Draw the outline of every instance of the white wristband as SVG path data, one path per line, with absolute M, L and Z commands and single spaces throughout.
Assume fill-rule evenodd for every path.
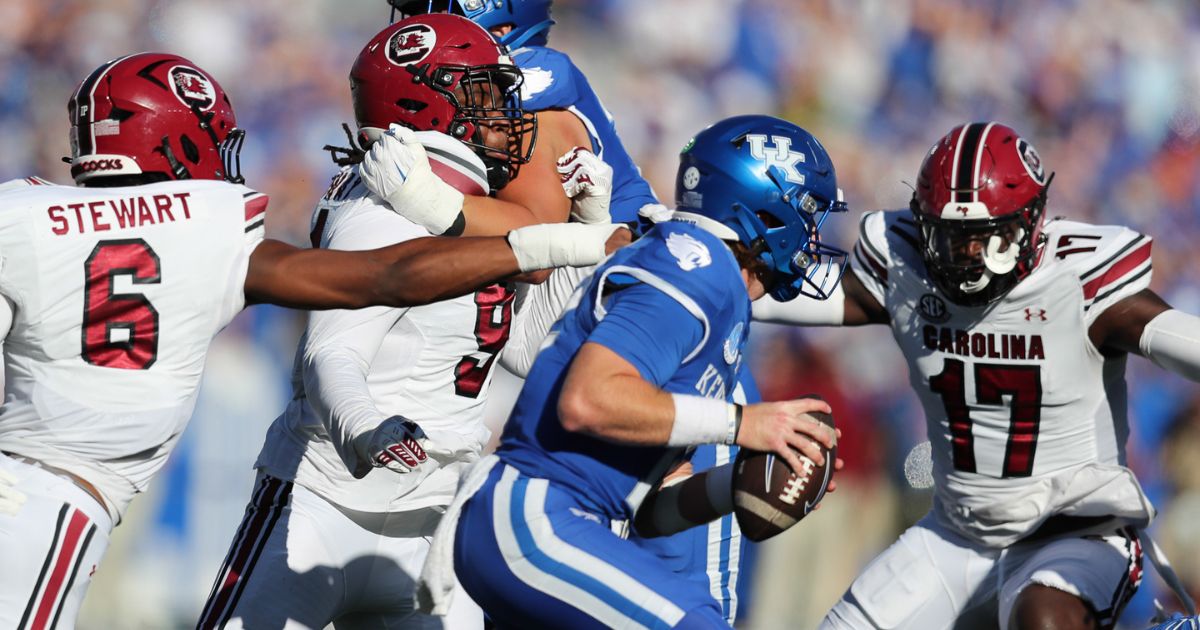
M 689 446 L 701 444 L 735 444 L 741 420 L 741 406 L 721 400 L 686 394 L 672 394 L 675 408 L 674 422 L 667 442 L 667 446 Z
M 575 223 L 562 224 L 541 224 L 522 227 L 508 233 L 507 239 L 517 259 L 521 273 L 566 266 L 585 267 L 597 264 L 606 258 L 605 244 L 614 231 L 623 227 L 612 224 L 601 224 L 587 225 Z

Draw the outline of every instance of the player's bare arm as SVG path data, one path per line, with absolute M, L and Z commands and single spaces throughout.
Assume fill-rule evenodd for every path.
M 636 367 L 611 350 L 597 343 L 586 343 L 570 364 L 558 405 L 559 416 L 565 429 L 625 444 L 654 445 L 672 444 L 680 416 L 687 422 L 693 420 L 688 408 L 680 409 L 680 398 L 684 398 L 683 407 L 694 402 L 698 408 L 709 400 L 694 396 L 679 397 L 663 391 L 641 377 Z M 815 399 L 798 400 L 750 405 L 742 408 L 741 424 L 735 433 L 737 445 L 757 450 L 775 452 L 797 470 L 803 469 L 796 451 L 821 465 L 825 460 L 820 448 L 831 448 L 836 438 L 834 431 L 808 414 L 815 411 L 830 413 L 829 404 Z M 728 405 L 724 402 L 712 400 L 713 404 Z
M 1174 309 L 1153 291 L 1146 289 L 1121 300 L 1102 313 L 1089 329 L 1089 337 L 1095 347 L 1106 353 L 1124 352 L 1145 356 L 1161 367 L 1194 380 L 1200 380 L 1200 318 Z
M 887 311 L 865 287 L 854 271 L 843 274 L 840 284 L 826 300 L 818 300 L 802 295 L 788 302 L 779 302 L 768 298 L 754 302 L 754 320 L 791 325 L 816 326 L 858 326 L 872 324 L 886 324 L 890 321 Z
M 407 218 L 440 235 L 501 235 L 512 229 L 536 223 L 563 222 L 570 216 L 583 223 L 605 223 L 609 221 L 607 201 L 611 191 L 611 168 L 582 147 L 591 146 L 587 138 L 568 137 L 583 143 L 541 144 L 520 171 L 521 175 L 507 184 L 501 192 L 501 199 L 466 196 L 452 188 L 432 173 L 426 152 L 412 130 L 394 125 L 389 132 L 380 135 L 364 156 L 360 172 L 367 187 Z M 542 112 L 571 116 L 563 112 Z
M 890 319 L 886 310 L 866 288 L 858 277 L 856 273 L 848 273 L 843 277 L 841 285 L 845 294 L 845 305 L 843 325 L 848 326 L 857 326 L 871 324 L 888 324 Z
M 561 180 L 556 161 L 577 147 L 591 147 L 591 141 L 582 123 L 575 115 L 563 110 L 546 110 L 537 113 L 539 128 L 538 139 L 528 163 L 522 166 L 519 175 L 497 194 L 497 202 L 515 205 L 527 210 L 526 217 L 515 212 L 505 213 L 477 211 L 465 204 L 463 210 L 466 221 L 464 234 L 477 236 L 498 235 L 530 223 L 550 223 L 567 221 L 571 210 L 571 199 L 562 193 Z M 471 203 L 483 205 L 485 200 L 472 199 Z
M 245 286 L 248 303 L 272 303 L 285 306 L 310 309 L 357 308 L 374 305 L 399 307 L 425 304 L 463 295 L 509 276 L 567 265 L 582 266 L 594 264 L 629 240 L 628 232 L 612 226 L 539 225 L 512 232 L 508 239 L 497 237 L 460 239 L 422 238 L 366 252 L 353 252 L 297 248 L 279 241 L 265 240 L 251 255 Z

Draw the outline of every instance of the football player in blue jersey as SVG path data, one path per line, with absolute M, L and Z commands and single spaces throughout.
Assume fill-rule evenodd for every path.
M 701 444 L 737 445 L 776 453 L 798 471 L 802 454 L 820 463 L 837 436 L 809 413 L 830 410 L 824 402 L 812 399 L 743 405 L 732 402 L 749 326 L 750 302 L 768 293 L 782 301 L 803 294 L 823 298 L 838 283 L 834 261 L 846 255 L 820 242 L 820 228 L 830 213 L 844 210 L 830 158 L 816 139 L 792 123 L 765 116 L 740 116 L 722 121 L 700 133 L 683 151 L 677 179 L 677 209 L 673 219 L 655 226 L 639 242 L 618 252 L 581 285 L 535 361 L 495 454 L 484 460 L 467 479 L 442 527 L 454 528 L 453 565 L 464 588 L 501 627 L 582 627 L 635 625 L 691 628 L 730 627 L 720 607 L 703 585 L 678 578 L 661 558 L 612 532 L 614 523 L 631 522 L 641 502 L 689 447 Z

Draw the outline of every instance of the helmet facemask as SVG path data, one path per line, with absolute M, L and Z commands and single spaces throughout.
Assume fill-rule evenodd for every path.
M 245 138 L 245 130 L 235 127 L 230 130 L 224 139 L 219 139 L 217 133 L 212 124 L 216 112 L 205 112 L 197 105 L 193 103 L 191 107 L 199 122 L 199 127 L 205 134 L 215 147 L 223 165 L 222 175 L 224 180 L 236 184 L 245 184 L 245 179 L 241 172 L 240 154 Z M 169 136 L 163 136 L 159 150 L 168 162 L 173 179 L 180 180 L 193 178 L 190 171 L 178 158 L 171 146 Z M 180 137 L 181 148 L 190 161 L 197 162 L 190 154 L 196 151 L 194 143 L 186 135 Z
M 953 302 L 966 306 L 985 306 L 1002 298 L 1032 271 L 1044 242 L 1041 229 L 1049 181 L 1046 186 L 1028 205 L 1014 213 L 985 219 L 959 219 L 940 217 L 921 211 L 915 194 L 910 204 L 920 232 L 922 254 L 932 280 Z
M 475 66 L 445 65 L 431 69 L 428 64 L 407 67 L 417 81 L 436 91 L 452 105 L 456 113 L 448 126 L 448 134 L 471 147 L 483 161 L 488 170 L 488 177 L 492 190 L 499 190 L 517 176 L 520 166 L 528 162 L 536 140 L 536 117 L 521 106 L 519 91 L 523 78 L 516 66 L 504 64 Z
M 738 218 L 744 230 L 755 237 L 750 246 L 751 252 L 757 253 L 770 272 L 767 277 L 760 278 L 769 294 L 778 301 L 788 301 L 800 295 L 819 300 L 827 299 L 840 280 L 847 256 L 846 251 L 821 241 L 820 230 L 831 213 L 847 211 L 844 200 L 824 200 L 798 186 L 784 186 L 785 178 L 774 165 L 768 169 L 767 175 L 782 191 L 781 201 L 789 205 L 794 212 L 787 217 L 793 225 L 773 213 L 763 210 L 751 212 L 739 207 Z M 798 233 L 803 233 L 805 240 L 798 247 L 794 240 Z M 798 231 L 794 228 L 798 223 L 803 229 Z

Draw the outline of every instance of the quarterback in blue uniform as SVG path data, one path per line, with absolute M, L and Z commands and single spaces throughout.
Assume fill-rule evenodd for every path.
M 501 627 L 566 627 L 625 626 L 701 628 L 729 627 L 720 608 L 705 586 L 678 578 L 661 558 L 612 532 L 614 523 L 631 521 L 645 497 L 692 446 L 703 444 L 737 445 L 775 453 L 799 470 L 798 452 L 818 462 L 836 436 L 808 413 L 829 408 L 813 399 L 744 405 L 732 403 L 748 331 L 751 301 L 768 293 L 782 301 L 802 294 L 825 296 L 837 281 L 830 260 L 844 254 L 820 243 L 819 230 L 829 213 L 844 210 L 830 159 L 816 139 L 795 125 L 767 116 L 741 116 L 722 121 L 700 133 L 681 155 L 675 219 L 660 224 L 600 267 L 577 291 L 532 368 L 495 455 L 483 460 L 466 483 L 454 541 L 454 568 L 463 587 Z
M 666 211 L 625 149 L 616 131 L 615 122 L 584 75 L 566 53 L 547 47 L 549 31 L 554 22 L 550 16 L 551 0 L 388 0 L 401 15 L 447 10 L 466 16 L 498 36 L 498 40 L 510 50 L 513 61 L 523 72 L 522 106 L 528 111 L 562 110 L 570 112 L 585 128 L 593 152 L 613 169 L 610 213 L 614 222 L 648 225 L 651 217 L 661 217 Z M 736 616 L 738 579 L 744 541 L 733 515 L 726 515 L 711 524 L 666 537 L 640 540 L 639 544 L 668 560 L 676 572 L 685 578 L 707 583 L 731 623 Z M 732 461 L 737 451 L 737 445 L 700 445 L 690 459 L 696 473 Z M 743 370 L 738 379 L 745 397 L 738 403 L 752 403 L 760 401 L 750 370 Z M 542 125 L 542 142 L 555 131 L 554 125 Z

